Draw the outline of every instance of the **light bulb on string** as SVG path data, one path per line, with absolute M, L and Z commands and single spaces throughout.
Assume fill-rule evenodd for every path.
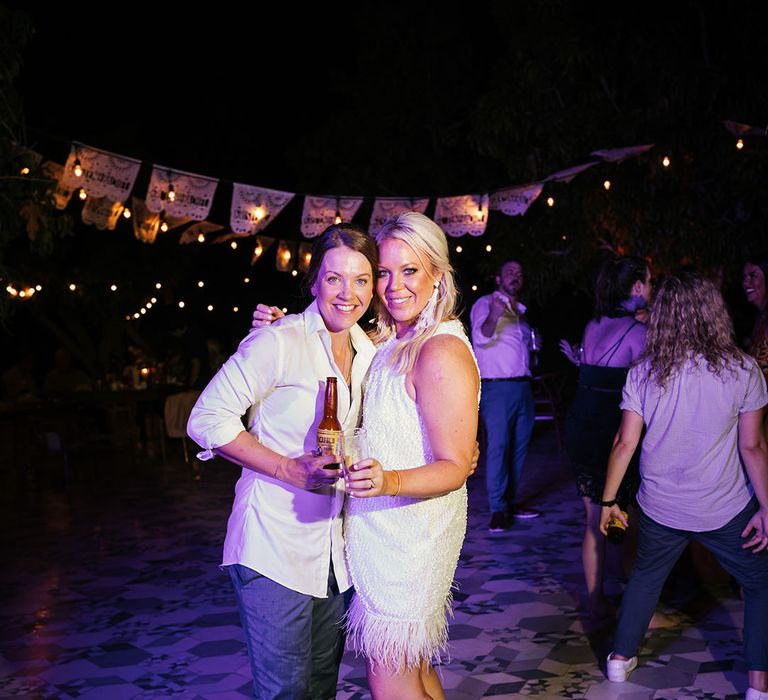
M 130 219 L 131 217 L 131 212 L 129 208 L 125 207 L 123 210 L 122 214 L 125 219 Z
M 610 190 L 611 186 L 612 183 L 608 180 L 605 180 L 603 184 L 605 191 Z
M 294 268 L 291 272 L 291 274 L 294 278 L 295 277 L 298 275 L 298 271 L 295 269 Z
M 492 246 L 489 244 L 487 244 L 485 250 L 490 253 L 492 250 Z
M 161 290 L 162 284 L 159 282 L 158 282 L 155 284 L 155 288 L 159 290 L 160 288 Z
M 203 288 L 205 284 L 204 281 L 200 280 L 201 281 L 198 281 L 197 285 L 199 288 Z
M 183 301 L 179 301 L 178 303 L 178 307 L 181 309 L 185 308 L 185 302 Z
M 150 302 L 148 302 L 145 306 L 146 309 L 148 310 L 152 308 L 153 304 Z
M 160 225 L 159 227 L 161 232 L 166 233 L 169 229 L 169 228 L 168 224 L 165 219 L 164 213 L 162 214 L 161 215 Z
M 79 198 L 82 200 L 86 200 L 87 198 L 87 194 L 85 190 L 86 189 L 81 188 L 79 191 Z
M 554 198 L 550 196 L 546 201 L 548 206 L 551 207 L 553 207 L 555 203 L 555 202 Z
M 231 240 L 230 246 L 232 250 L 236 250 L 238 246 L 237 242 L 233 240 L 232 242 Z
M 83 175 L 83 172 L 81 164 L 79 157 L 76 157 L 73 168 L 74 175 L 79 178 Z
M 151 300 L 150 300 L 153 305 L 157 303 L 157 299 L 154 297 L 152 297 Z
M 482 198 L 478 204 L 478 208 L 474 214 L 476 220 L 479 221 L 483 221 L 484 219 L 484 214 L 482 206 Z
M 457 253 L 459 253 L 463 252 L 463 248 L 461 245 L 457 245 L 455 249 Z
M 744 143 L 743 139 L 738 139 L 736 143 L 736 148 L 740 150 L 743 149 L 744 145 Z
M 233 311 L 234 313 L 238 313 L 239 309 L 236 305 L 234 308 L 233 306 Z
M 22 168 L 20 172 L 21 175 L 24 176 L 28 175 L 30 173 L 30 169 L 26 166 Z
M 26 296 L 26 291 L 24 290 L 22 290 L 18 292 L 18 296 L 21 298 L 25 298 Z
M 287 314 L 288 313 L 288 309 L 285 307 L 283 307 L 282 310 L 284 314 Z
M 70 283 L 68 287 L 71 292 L 75 292 L 77 288 L 75 283 Z
M 141 308 L 139 313 L 142 315 L 145 315 L 147 311 L 146 310 L 145 308 Z
M 257 206 L 254 212 L 254 215 L 257 221 L 260 221 L 265 218 L 266 214 L 266 213 L 265 209 L 261 206 Z
M 35 286 L 36 291 L 42 291 L 42 286 L 38 284 L 38 285 Z
M 125 319 L 126 321 L 130 321 L 132 317 L 130 315 L 126 315 Z
M 671 162 L 669 157 L 668 156 L 664 156 L 664 158 L 662 160 L 662 164 L 665 168 L 669 167 Z
M 176 196 L 173 184 L 169 183 L 168 187 L 167 198 L 169 202 L 174 202 Z
M 337 207 L 335 215 L 334 222 L 336 225 L 341 224 L 343 220 L 339 209 Z
M 244 277 L 244 282 L 245 284 L 249 284 L 250 282 L 250 278 L 246 277 L 245 279 Z
M 140 317 L 140 315 L 137 311 L 133 316 L 134 319 L 139 319 Z
M 11 285 L 6 286 L 6 290 L 9 294 L 10 296 L 14 296 L 14 297 L 18 295 L 18 291 Z
M 207 308 L 208 311 L 210 312 L 214 310 L 214 309 L 213 305 L 208 305 Z
M 478 288 L 477 285 L 472 285 L 471 289 L 473 290 L 471 291 L 477 291 Z
M 116 284 L 112 284 L 110 287 L 110 290 L 113 292 L 117 291 L 117 286 Z
M 198 243 L 202 243 L 201 244 L 205 242 L 205 237 L 203 233 L 200 233 L 197 238 Z

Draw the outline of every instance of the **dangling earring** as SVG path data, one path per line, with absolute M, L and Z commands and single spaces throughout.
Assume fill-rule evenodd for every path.
M 424 331 L 436 323 L 435 312 L 439 298 L 440 279 L 434 283 L 434 289 L 427 304 L 421 312 L 417 321 L 414 326 L 413 331 L 415 335 Z

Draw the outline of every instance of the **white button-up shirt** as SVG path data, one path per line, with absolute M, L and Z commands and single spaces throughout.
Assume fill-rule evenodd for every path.
M 473 347 L 482 379 L 530 376 L 530 349 L 531 333 L 530 328 L 522 316 L 527 308 L 518 302 L 519 315 L 507 308 L 498 319 L 494 334 L 490 337 L 483 335 L 482 326 L 488 316 L 492 294 L 479 298 L 473 306 L 470 315 Z
M 357 427 L 360 415 L 362 382 L 376 350 L 359 325 L 349 332 L 356 354 L 352 364 L 351 391 L 332 358 L 331 337 L 314 302 L 302 314 L 286 316 L 270 326 L 251 331 L 203 391 L 191 413 L 187 428 L 191 438 L 206 449 L 199 455 L 203 460 L 212 456 L 211 450 L 232 442 L 243 429 L 242 416 L 248 412 L 247 431 L 268 448 L 288 457 L 297 457 L 316 448 L 316 428 L 322 417 L 326 377 L 336 376 L 338 388 L 338 417 L 344 429 Z M 244 467 L 235 488 L 235 496 L 224 545 L 222 566 L 240 563 L 290 589 L 319 598 L 326 597 L 330 561 L 341 592 L 351 586 L 345 563 L 342 529 L 343 479 L 334 485 L 307 492 Z

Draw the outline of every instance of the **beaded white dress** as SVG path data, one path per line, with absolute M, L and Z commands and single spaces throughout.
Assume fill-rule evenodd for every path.
M 356 592 L 346 618 L 349 647 L 391 670 L 419 665 L 424 660 L 438 660 L 447 647 L 448 637 L 447 615 L 451 614 L 452 586 L 467 523 L 467 500 L 466 485 L 458 490 L 438 497 L 424 499 L 403 497 L 347 498 L 345 505 L 345 540 L 347 561 Z M 387 362 L 396 344 L 393 337 L 380 346 L 370 368 L 363 401 L 363 424 L 367 431 L 371 456 L 378 458 L 385 470 L 405 470 L 431 463 L 433 458 L 421 415 L 415 403 L 406 392 L 404 375 L 397 374 Z M 452 334 L 460 339 L 472 350 L 460 321 L 442 322 L 436 334 Z

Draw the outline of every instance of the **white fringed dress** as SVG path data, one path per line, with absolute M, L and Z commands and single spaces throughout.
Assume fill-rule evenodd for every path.
M 451 614 L 451 588 L 467 524 L 467 500 L 466 485 L 458 490 L 438 497 L 424 499 L 403 497 L 347 498 L 345 506 L 345 537 L 347 561 L 356 592 L 347 614 L 348 645 L 352 649 L 392 670 L 419 665 L 424 660 L 438 660 L 447 647 L 448 635 L 447 615 Z M 381 345 L 371 365 L 364 393 L 363 424 L 367 431 L 371 455 L 379 459 L 385 470 L 405 470 L 431 463 L 433 458 L 421 415 L 415 403 L 406 392 L 404 375 L 396 374 L 388 362 L 395 345 L 394 337 Z M 455 335 L 472 348 L 459 321 L 443 322 L 436 333 Z

